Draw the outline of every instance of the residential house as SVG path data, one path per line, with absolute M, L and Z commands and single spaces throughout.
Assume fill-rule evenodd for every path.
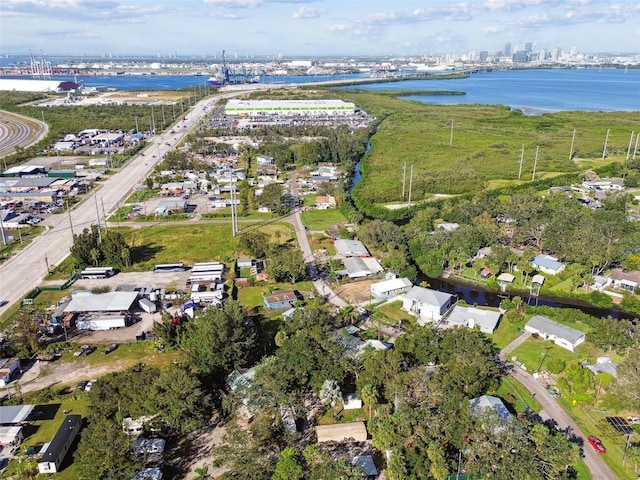
M 452 310 L 446 321 L 449 325 L 454 326 L 473 328 L 478 327 L 481 332 L 489 334 L 493 333 L 497 327 L 502 314 L 496 311 L 456 305 Z
M 565 269 L 565 265 L 561 262 L 555 257 L 548 255 L 536 255 L 531 261 L 531 266 L 542 273 L 546 273 L 552 275 L 556 275 L 560 273 Z
M 38 463 L 38 470 L 40 474 L 49 474 L 58 472 L 61 464 L 82 427 L 82 419 L 81 415 L 67 415 L 64 420 L 53 439 L 49 444 Z
M 341 273 L 347 275 L 350 279 L 355 280 L 365 278 L 383 272 L 383 269 L 379 262 L 373 257 L 351 257 L 343 259 L 343 263 L 345 268 Z
M 10 382 L 13 377 L 20 371 L 21 365 L 19 358 L 2 358 L 0 361 L 0 387 L 6 387 Z
M 388 299 L 406 293 L 413 285 L 409 279 L 405 278 L 395 278 L 373 283 L 372 283 L 370 287 L 371 296 L 377 299 Z
M 611 279 L 613 289 L 625 290 L 634 293 L 640 283 L 640 271 L 625 271 L 621 268 L 617 268 L 607 276 Z
M 379 473 L 375 465 L 372 455 L 355 455 L 351 460 L 351 465 L 359 469 L 362 475 L 367 478 L 377 477 Z
M 365 424 L 361 421 L 353 422 L 328 425 L 320 425 L 316 427 L 317 443 L 334 442 L 344 443 L 347 442 L 365 442 L 368 436 Z
M 334 244 L 337 254 L 343 257 L 366 257 L 370 256 L 369 252 L 362 242 L 358 240 L 339 239 L 335 240 Z
M 486 247 L 479 248 L 476 253 L 476 254 L 475 258 L 480 259 L 489 257 L 492 253 L 492 248 L 489 246 L 484 246 Z
M 168 216 L 174 214 L 178 214 L 183 213 L 187 207 L 187 200 L 179 199 L 169 199 L 165 200 L 161 200 L 158 204 L 155 210 L 155 216 Z
M 496 278 L 502 291 L 504 292 L 506 290 L 507 286 L 514 282 L 515 278 L 515 276 L 511 274 L 504 272 L 503 272 Z
M 578 330 L 559 323 L 541 315 L 536 315 L 528 321 L 524 328 L 527 331 L 538 335 L 546 340 L 552 340 L 557 345 L 570 351 L 574 351 L 576 347 L 585 341 L 585 333 Z
M 336 208 L 337 204 L 335 197 L 330 195 L 325 196 L 317 196 L 315 204 L 317 209 L 323 210 L 330 208 Z
M 274 158 L 270 156 L 264 155 L 260 155 L 256 157 L 256 162 L 258 166 L 269 166 L 274 165 Z
M 264 304 L 268 309 L 273 310 L 284 308 L 292 307 L 297 299 L 297 295 L 293 291 L 289 290 L 275 290 L 272 294 L 268 295 L 263 295 Z
M 253 265 L 253 260 L 249 258 L 238 258 L 236 263 L 238 269 L 244 268 L 248 268 L 250 269 Z
M 428 322 L 439 322 L 451 307 L 455 305 L 456 301 L 452 295 L 447 293 L 417 286 L 413 286 L 402 298 L 403 303 L 402 309 L 416 316 L 420 325 L 424 325 Z

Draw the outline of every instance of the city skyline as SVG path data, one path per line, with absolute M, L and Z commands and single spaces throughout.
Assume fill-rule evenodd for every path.
M 640 3 L 611 5 L 608 0 L 490 0 L 465 2 L 448 0 L 421 1 L 407 0 L 386 1 L 288 0 L 155 0 L 122 1 L 108 0 L 4 0 L 0 6 L 2 25 L 0 37 L 0 53 L 18 55 L 42 49 L 51 55 L 195 55 L 213 57 L 223 50 L 243 58 L 252 56 L 385 55 L 412 55 L 478 51 L 499 52 L 509 43 L 513 46 L 531 44 L 548 50 L 559 47 L 567 50 L 576 47 L 584 53 L 636 53 L 640 44 Z

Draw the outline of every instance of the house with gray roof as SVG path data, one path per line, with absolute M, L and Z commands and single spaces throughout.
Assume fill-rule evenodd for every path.
M 585 333 L 557 322 L 541 315 L 536 315 L 530 319 L 524 327 L 525 331 L 538 335 L 546 340 L 551 340 L 559 346 L 568 350 L 573 351 L 579 345 L 585 341 Z
M 358 240 L 339 239 L 335 240 L 334 244 L 337 254 L 346 257 L 366 257 L 370 256 L 369 252 L 362 242 Z
M 488 395 L 484 395 L 470 400 L 470 415 L 473 417 L 487 418 L 488 415 L 495 414 L 501 424 L 495 426 L 491 429 L 494 433 L 503 430 L 511 415 L 501 398 Z
M 473 328 L 477 327 L 484 333 L 490 334 L 494 332 L 501 317 L 501 313 L 497 311 L 481 309 L 466 306 L 456 305 L 452 310 L 446 321 L 449 325 L 454 326 Z
M 530 262 L 533 268 L 543 273 L 546 273 L 552 275 L 556 275 L 560 273 L 565 269 L 565 265 L 556 258 L 552 256 L 548 255 L 537 255 Z
M 447 293 L 417 286 L 413 286 L 402 298 L 402 309 L 417 317 L 419 325 L 423 325 L 429 322 L 440 322 L 449 309 L 456 304 L 455 297 Z

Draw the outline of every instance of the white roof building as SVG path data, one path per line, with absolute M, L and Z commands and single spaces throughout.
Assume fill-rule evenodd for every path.
M 455 298 L 451 294 L 417 286 L 413 286 L 403 297 L 403 304 L 402 309 L 416 316 L 420 325 L 424 325 L 428 322 L 439 322 L 450 308 L 455 304 Z
M 370 255 L 367 249 L 361 241 L 357 240 L 337 239 L 334 243 L 335 248 L 338 255 L 342 255 L 344 257 L 367 257 Z
M 404 293 L 408 292 L 413 285 L 409 279 L 405 278 L 395 278 L 371 284 L 370 290 L 373 297 L 377 299 L 384 299 L 391 298 Z
M 138 292 L 106 292 L 108 293 L 98 294 L 86 293 L 74 295 L 64 311 L 66 313 L 75 312 L 79 313 L 84 312 L 121 312 L 130 310 L 138 296 Z
M 447 322 L 451 325 L 472 328 L 479 327 L 480 331 L 490 334 L 494 332 L 501 317 L 500 312 L 456 305 L 447 318 Z
M 573 351 L 579 345 L 585 341 L 585 333 L 573 328 L 567 326 L 540 315 L 536 315 L 528 321 L 524 328 L 527 331 L 538 335 L 546 340 L 553 340 L 555 344 L 568 350 Z

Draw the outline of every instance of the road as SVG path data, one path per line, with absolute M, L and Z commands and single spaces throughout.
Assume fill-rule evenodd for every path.
M 587 440 L 587 436 L 582 432 L 574 421 L 558 403 L 554 397 L 549 396 L 544 384 L 516 366 L 509 370 L 509 375 L 525 387 L 540 405 L 545 413 L 556 422 L 557 426 L 562 430 L 569 429 L 578 441 L 582 441 L 582 446 L 583 460 L 591 475 L 594 480 L 614 480 L 618 478 L 609 468 L 598 453 L 591 446 Z M 510 348 L 520 340 L 520 343 L 528 338 L 528 334 L 524 334 L 504 350 L 500 353 L 501 360 L 506 360 Z
M 44 123 L 38 120 L 13 113 L 4 111 L 0 111 L 0 157 L 6 156 L 15 152 L 16 147 L 26 147 L 35 143 L 45 136 L 48 131 L 48 126 Z
M 67 258 L 72 242 L 72 232 L 77 233 L 97 222 L 98 214 L 102 218 L 104 212 L 108 214 L 116 210 L 120 203 L 138 187 L 143 185 L 147 176 L 169 150 L 175 147 L 192 129 L 197 127 L 200 121 L 217 101 L 242 94 L 242 91 L 220 94 L 202 101 L 195 105 L 185 118 L 174 126 L 174 133 L 166 132 L 148 139 L 149 146 L 145 148 L 142 154 L 130 160 L 126 165 L 87 195 L 85 199 L 69 213 L 59 214 L 48 221 L 47 230 L 37 237 L 26 247 L 0 266 L 0 300 L 9 302 L 0 307 L 0 314 L 38 285 L 48 273 L 48 268 L 52 268 Z

